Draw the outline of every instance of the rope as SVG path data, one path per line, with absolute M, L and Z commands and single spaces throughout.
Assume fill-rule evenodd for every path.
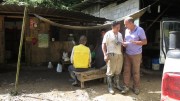
M 112 22 L 107 23 L 102 25 L 92 26 L 78 26 L 66 25 L 57 23 L 52 21 L 48 19 L 43 17 L 36 14 L 34 14 L 34 16 L 41 20 L 42 21 L 43 21 L 52 25 L 55 26 L 62 28 L 76 30 L 88 30 L 99 29 L 106 28 L 110 27 Z M 147 11 L 150 6 L 146 7 L 136 12 L 124 17 L 120 18 L 114 21 L 120 21 L 120 23 L 123 23 L 124 18 L 128 17 L 129 16 L 134 17 L 132 18 L 136 19 L 140 17 Z

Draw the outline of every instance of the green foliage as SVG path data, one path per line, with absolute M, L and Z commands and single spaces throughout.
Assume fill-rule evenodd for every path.
M 84 0 L 2 0 L 4 1 L 3 4 L 12 4 L 23 5 L 27 5 L 25 4 L 36 7 L 38 6 L 43 7 L 57 8 L 64 9 L 68 9 L 75 4 L 82 2 Z

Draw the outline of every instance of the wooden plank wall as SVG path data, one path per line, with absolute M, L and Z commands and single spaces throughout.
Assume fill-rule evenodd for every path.
M 38 42 L 37 43 L 33 45 L 32 43 L 30 44 L 31 46 L 30 52 L 31 50 L 29 57 L 30 55 L 30 64 L 39 64 L 45 62 L 48 58 L 48 49 L 50 48 L 39 48 L 38 46 Z M 49 29 L 49 25 L 45 23 L 40 23 L 38 19 L 37 18 L 33 18 L 34 21 L 38 23 L 38 27 L 36 28 L 30 29 L 30 36 L 37 39 L 38 40 L 38 34 L 43 33 L 49 34 L 48 33 Z
M 60 61 L 61 57 L 62 59 L 62 54 L 63 50 L 67 51 L 69 54 L 70 57 L 71 53 L 71 52 L 74 45 L 73 46 L 72 42 L 60 42 L 56 41 L 58 42 L 51 42 L 50 45 L 50 56 L 49 54 L 50 58 L 49 56 L 49 61 L 56 62 Z
M 29 29 L 30 23 L 28 19 L 28 26 L 26 30 L 25 37 L 25 43 L 24 41 L 25 47 L 25 60 L 28 65 L 35 64 L 49 63 L 48 62 L 48 61 L 57 62 L 61 59 L 62 55 L 62 50 L 69 52 L 69 57 L 71 53 L 71 51 L 74 45 L 73 46 L 72 42 L 64 41 L 57 41 L 53 42 L 49 40 L 49 47 L 47 48 L 39 48 L 38 45 L 38 41 L 34 46 L 31 41 L 27 41 L 26 38 L 27 37 L 33 38 L 32 37 L 39 39 L 38 38 L 38 34 L 44 33 L 46 34 L 50 34 L 50 25 L 46 23 L 42 22 L 41 22 L 36 18 L 30 18 L 32 19 L 36 22 L 39 23 L 38 27 L 36 28 Z M 4 17 L 2 16 L 0 16 L 0 63 L 5 63 L 5 51 L 4 30 Z M 60 34 L 68 34 L 64 36 L 68 36 L 69 33 L 75 33 L 74 31 L 65 30 L 61 30 Z M 75 32 L 79 34 L 79 33 L 83 33 L 80 31 L 79 32 Z M 62 36 L 63 40 L 65 40 L 64 37 L 63 38 Z M 77 39 L 76 41 L 78 41 Z
M 60 41 L 54 41 L 53 43 L 49 37 L 49 47 L 47 48 L 39 48 L 38 46 L 38 42 L 34 45 L 30 42 L 25 42 L 27 43 L 26 46 L 28 49 L 26 49 L 27 55 L 28 55 L 27 58 L 27 63 L 32 64 L 39 64 L 48 63 L 49 61 L 54 62 L 59 62 L 62 56 L 61 51 L 63 50 L 61 49 L 68 51 L 70 53 L 73 47 L 73 46 L 72 42 Z M 33 37 L 38 39 L 38 34 L 50 34 L 50 25 L 46 23 L 42 22 L 40 22 L 37 18 L 33 18 L 35 22 L 36 21 L 39 24 L 37 28 L 30 29 L 30 37 Z

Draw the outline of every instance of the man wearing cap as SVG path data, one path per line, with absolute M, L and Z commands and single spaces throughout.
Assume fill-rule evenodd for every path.
M 119 82 L 119 76 L 121 72 L 122 68 L 123 61 L 122 48 L 122 44 L 121 44 L 123 41 L 122 34 L 118 31 L 120 31 L 120 22 L 115 21 L 115 22 L 112 23 L 112 30 L 108 31 L 104 36 L 102 44 L 102 48 L 104 56 L 104 60 L 106 61 L 107 67 L 107 73 L 106 71 L 108 86 L 108 92 L 112 94 L 114 94 L 113 86 L 112 82 L 113 82 L 112 78 L 114 77 L 115 85 L 117 89 L 121 90 L 121 88 Z
M 126 48 L 125 58 L 124 69 L 123 75 L 124 81 L 124 91 L 123 89 L 122 93 L 127 93 L 129 90 L 129 84 L 131 76 L 132 73 L 133 81 L 133 89 L 134 93 L 138 95 L 140 92 L 139 88 L 140 86 L 140 67 L 142 55 L 142 46 L 147 44 L 147 41 L 145 33 L 143 29 L 143 28 L 140 27 L 135 25 L 132 17 L 126 17 L 124 21 L 125 27 L 127 28 L 125 32 L 125 40 L 124 44 Z

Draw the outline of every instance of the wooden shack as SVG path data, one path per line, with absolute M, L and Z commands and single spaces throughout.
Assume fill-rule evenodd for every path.
M 80 35 L 84 34 L 88 36 L 89 38 L 88 44 L 96 44 L 97 37 L 101 37 L 99 33 L 100 29 L 96 30 L 84 30 L 82 31 L 65 29 L 53 26 L 45 22 L 41 21 L 33 15 L 37 14 L 58 23 L 69 25 L 78 25 L 82 26 L 91 25 L 102 24 L 107 20 L 105 19 L 92 16 L 79 12 L 58 9 L 37 7 L 28 7 L 28 15 L 26 28 L 25 33 L 24 42 L 22 52 L 22 57 L 21 61 L 29 65 L 46 63 L 50 61 L 52 62 L 56 62 L 60 61 L 62 54 L 63 50 L 64 51 L 71 53 L 72 48 L 74 45 L 70 38 L 74 37 L 72 38 L 77 42 Z M 7 64 L 16 63 L 17 61 L 20 37 L 24 7 L 25 6 L 9 5 L 0 5 L 0 64 Z

